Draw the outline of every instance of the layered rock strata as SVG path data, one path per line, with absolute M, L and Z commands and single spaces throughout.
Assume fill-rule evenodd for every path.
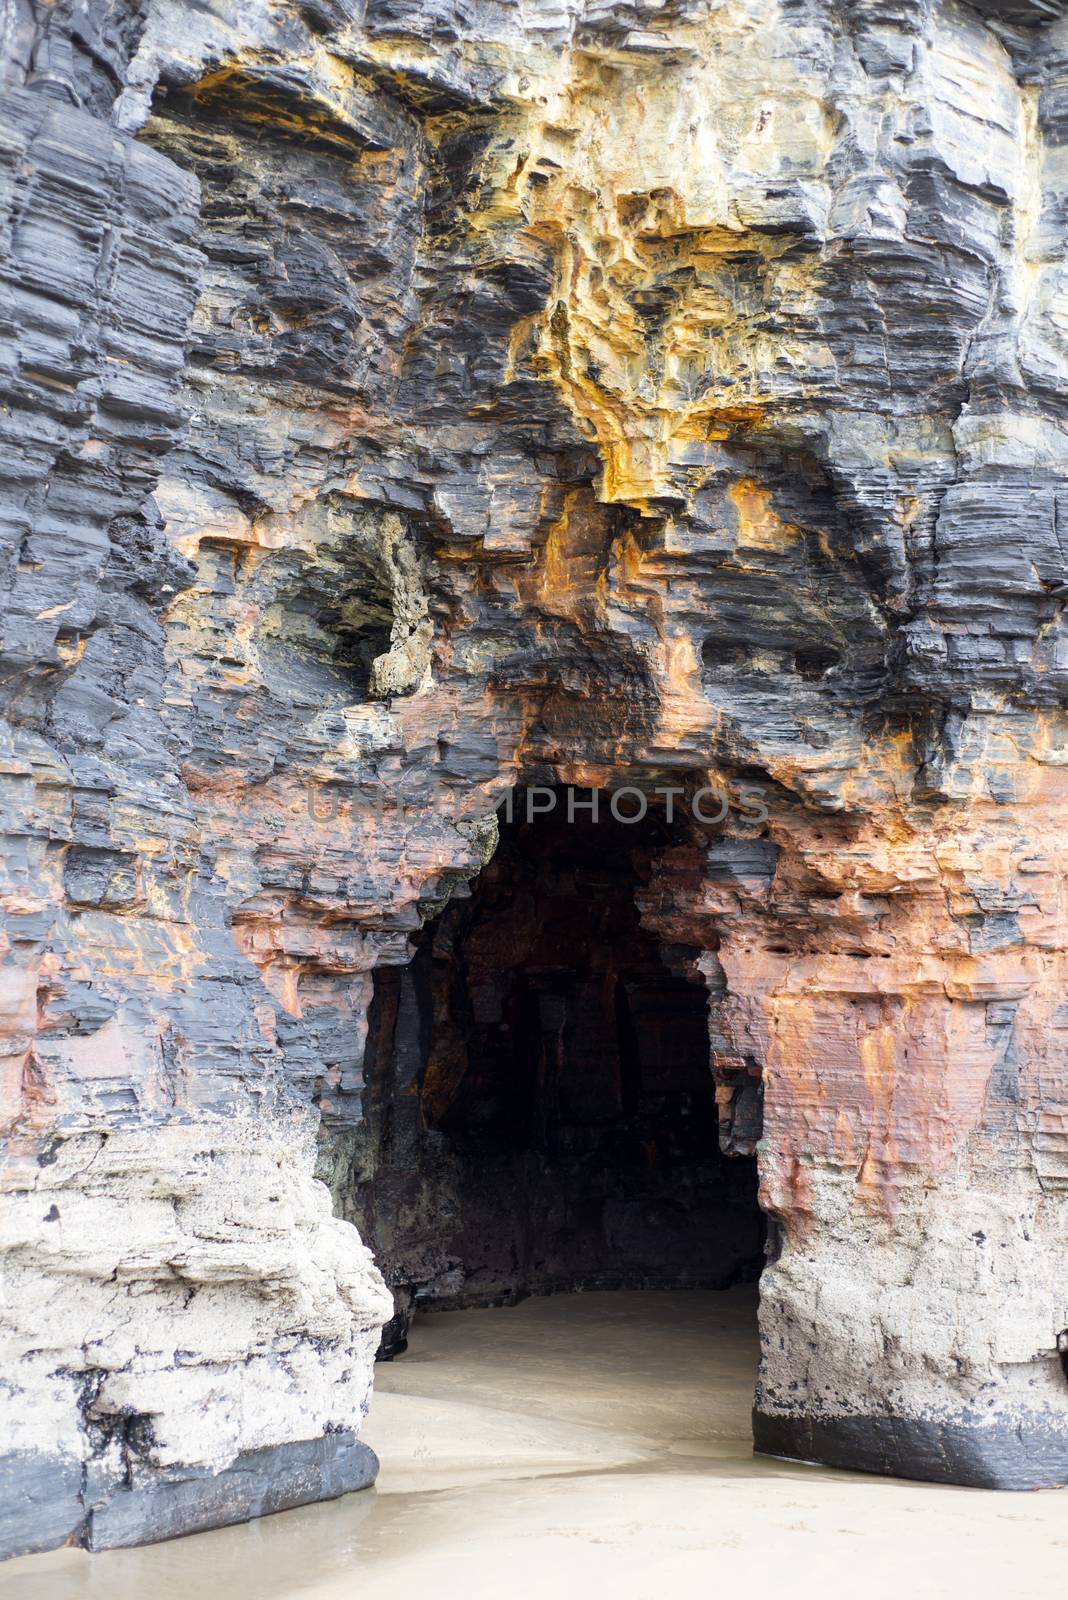
M 1068 1394 L 1057 1346 L 1068 1328 L 1065 887 L 1057 843 L 1068 811 L 1065 222 L 1068 29 L 1054 0 L 522 0 L 316 0 L 270 7 L 237 0 L 6 0 L 2 141 L 5 829 L 3 1338 L 0 1438 L 7 1550 L 149 1538 L 344 1489 L 369 1475 L 355 1440 L 390 1295 L 314 1170 L 342 1184 L 360 1135 L 363 1052 L 376 972 L 408 963 L 414 935 L 493 855 L 498 805 L 516 783 L 730 791 L 724 822 L 663 846 L 639 895 L 644 928 L 708 986 L 721 1137 L 756 1158 L 776 1249 L 763 1277 L 756 1444 L 774 1452 L 958 1482 L 1024 1487 L 1068 1477 Z

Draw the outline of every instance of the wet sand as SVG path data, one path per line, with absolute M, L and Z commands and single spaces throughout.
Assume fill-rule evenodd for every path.
M 866 1600 L 1053 1596 L 1063 1591 L 1068 1563 L 1068 1490 L 1015 1495 L 928 1486 L 769 1461 L 750 1454 L 749 1413 L 756 1356 L 754 1290 L 723 1293 L 594 1294 L 528 1301 L 515 1308 L 432 1316 L 417 1321 L 409 1354 L 377 1370 L 376 1393 L 364 1434 L 383 1461 L 377 1489 L 248 1524 L 152 1547 L 95 1555 L 63 1550 L 0 1567 L 1 1600 L 187 1600 L 198 1594 L 233 1600 L 381 1600 L 420 1595 L 449 1600 L 704 1600 L 721 1595 L 805 1599 L 858 1593 Z

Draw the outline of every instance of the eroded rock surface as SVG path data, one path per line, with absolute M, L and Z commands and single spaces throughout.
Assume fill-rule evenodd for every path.
M 277 1502 L 248 1483 L 274 1450 L 291 1504 L 367 1476 L 337 1465 L 358 1427 L 389 1296 L 362 1243 L 312 1173 L 349 1173 L 360 1122 L 364 1044 L 376 973 L 409 962 L 412 936 L 493 855 L 498 805 L 516 783 L 729 789 L 727 820 L 664 845 L 640 895 L 643 925 L 708 992 L 722 1138 L 757 1159 L 778 1253 L 764 1272 L 757 1443 L 775 1451 L 962 1482 L 1024 1486 L 1068 1475 L 1068 1397 L 1057 1344 L 1068 1324 L 1064 828 L 1068 811 L 1065 215 L 1068 28 L 1055 1 L 546 0 L 455 6 L 447 0 L 211 0 L 7 0 L 2 142 L 5 826 L 3 1330 L 0 1447 L 16 1491 L 7 1548 L 150 1536 L 225 1518 L 227 1481 L 235 1517 Z

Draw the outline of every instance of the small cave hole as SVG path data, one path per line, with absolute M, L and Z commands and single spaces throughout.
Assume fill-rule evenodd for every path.
M 709 672 L 740 667 L 748 660 L 749 652 L 745 644 L 718 636 L 707 637 L 701 647 L 701 659 L 703 667 Z
M 394 620 L 391 595 L 386 584 L 375 574 L 355 563 L 350 570 L 339 570 L 336 563 L 324 563 L 322 571 L 310 562 L 279 583 L 279 598 L 258 641 L 260 659 L 273 689 L 293 702 L 317 708 L 366 700 L 370 691 L 373 662 L 390 649 Z
M 794 664 L 797 674 L 806 681 L 819 681 L 841 662 L 841 653 L 832 648 L 815 646 L 796 650 L 794 658 Z

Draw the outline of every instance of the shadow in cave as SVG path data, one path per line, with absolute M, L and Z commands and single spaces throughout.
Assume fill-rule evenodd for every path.
M 753 1158 L 721 1154 L 709 1050 L 706 988 L 686 968 L 693 951 L 664 947 L 641 925 L 635 894 L 679 831 L 651 808 L 642 822 L 618 822 L 602 793 L 597 818 L 578 808 L 570 821 L 563 797 L 551 815 L 502 821 L 500 844 L 467 898 L 454 901 L 420 933 L 411 966 L 378 972 L 366 1062 L 368 1139 L 348 1213 L 357 1221 L 394 1292 L 398 1313 L 383 1335 L 382 1357 L 403 1351 L 413 1310 L 511 1304 L 529 1294 L 598 1289 L 722 1288 L 760 1276 L 765 1233 Z

